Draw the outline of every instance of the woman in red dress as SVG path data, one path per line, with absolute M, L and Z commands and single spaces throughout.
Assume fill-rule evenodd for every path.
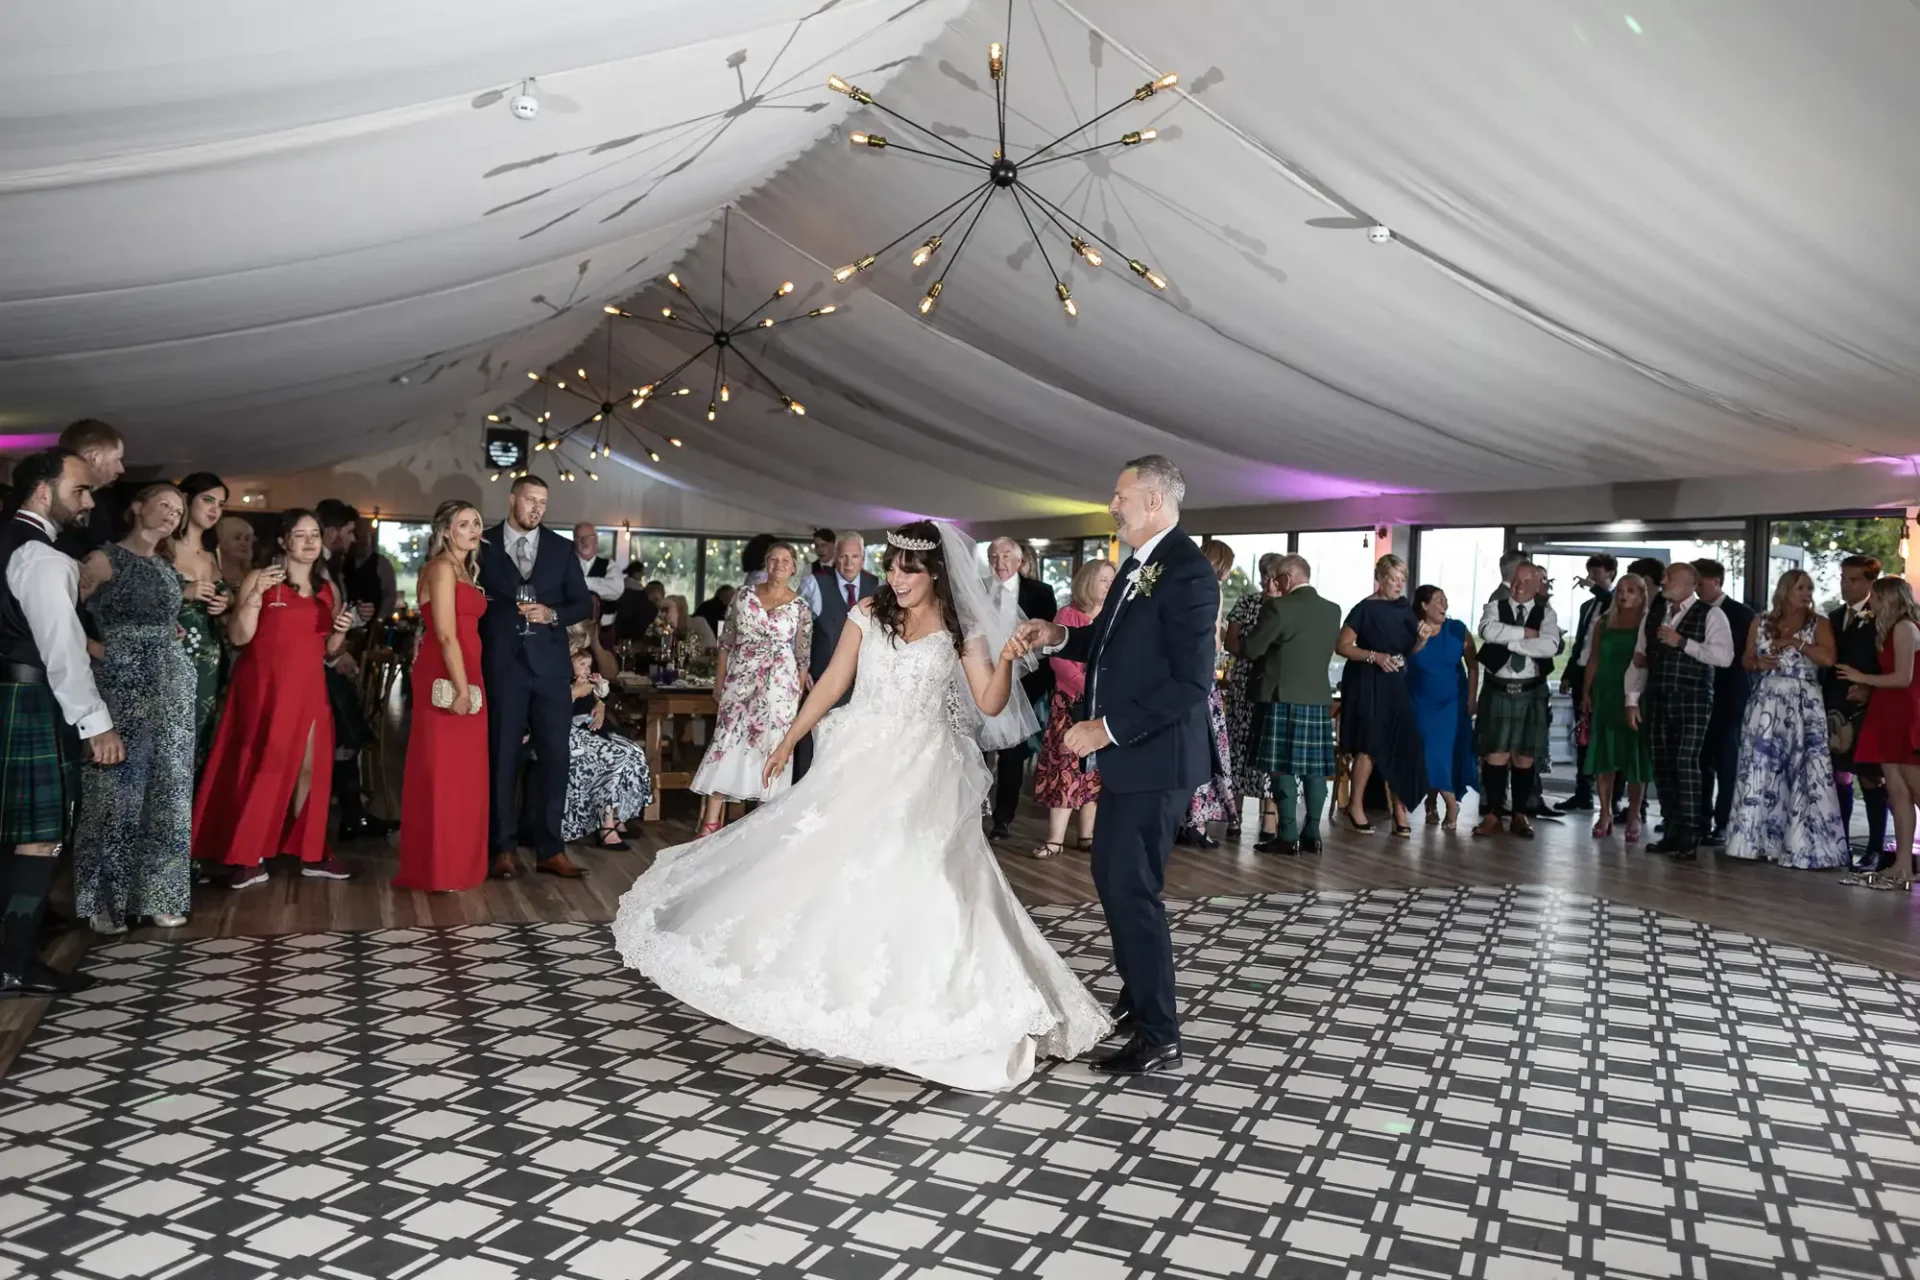
M 1916 679 L 1916 649 L 1920 649 L 1920 611 L 1907 581 L 1885 576 L 1875 582 L 1868 601 L 1880 646 L 1878 674 L 1864 673 L 1844 663 L 1834 669 L 1842 679 L 1871 689 L 1868 711 L 1857 738 L 1852 758 L 1858 764 L 1878 764 L 1883 770 L 1895 834 L 1895 861 L 1886 871 L 1868 873 L 1858 879 L 1872 889 L 1910 891 L 1914 880 L 1913 847 L 1916 825 L 1916 803 L 1920 801 L 1920 679 Z
M 399 870 L 393 882 L 396 887 L 441 892 L 471 888 L 485 881 L 488 870 L 488 805 L 480 791 L 488 775 L 489 738 L 480 674 L 481 645 L 477 626 L 488 602 L 476 583 L 477 555 L 483 532 L 482 514 L 471 504 L 454 500 L 441 504 L 433 519 L 431 551 L 420 580 L 419 596 L 424 628 L 413 668 L 413 707 L 403 791 Z M 433 691 L 437 682 L 452 695 L 450 706 L 437 706 Z
M 336 607 L 337 595 L 325 576 L 319 523 L 310 511 L 293 510 L 283 514 L 278 561 L 245 576 L 228 623 L 228 637 L 240 651 L 223 716 L 194 805 L 192 843 L 195 856 L 229 866 L 228 887 L 238 889 L 267 881 L 263 859 L 280 852 L 300 858 L 306 877 L 344 879 L 351 873 L 326 848 L 334 738 L 324 672 L 325 660 L 341 651 L 354 613 Z

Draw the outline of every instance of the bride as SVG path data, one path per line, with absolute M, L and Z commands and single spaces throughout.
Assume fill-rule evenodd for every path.
M 1022 649 L 1011 637 L 991 634 L 999 624 L 971 567 L 972 545 L 953 527 L 922 520 L 889 534 L 884 587 L 850 614 L 830 665 L 765 767 L 769 777 L 782 771 L 799 739 L 816 732 L 816 760 L 804 780 L 742 821 L 693 843 L 666 850 L 623 897 L 612 929 L 622 959 L 682 1002 L 748 1032 L 829 1057 L 889 1067 L 959 1090 L 992 1091 L 1013 1087 L 1031 1076 L 1037 1056 L 1068 1058 L 1087 1052 L 1107 1034 L 1108 1018 L 1018 905 L 981 831 L 981 814 L 990 779 L 980 749 L 1024 739 L 1036 726 L 1026 699 L 1009 699 Z M 851 685 L 851 705 L 829 714 Z

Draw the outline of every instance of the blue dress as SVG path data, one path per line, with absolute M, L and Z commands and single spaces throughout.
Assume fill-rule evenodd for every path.
M 1464 621 L 1448 619 L 1440 632 L 1409 658 L 1406 676 L 1423 747 L 1430 789 L 1459 796 L 1477 787 L 1478 779 L 1468 698 L 1468 680 L 1462 659 L 1469 632 Z
M 1768 620 L 1762 615 L 1756 648 L 1760 655 L 1777 657 L 1777 668 L 1760 676 L 1747 704 L 1739 753 L 1733 813 L 1725 853 L 1731 857 L 1768 860 L 1797 869 L 1837 868 L 1846 862 L 1847 840 L 1834 785 L 1826 715 L 1816 668 L 1801 649 L 1776 652 Z M 1798 637 L 1808 644 L 1815 638 L 1817 619 L 1809 618 Z

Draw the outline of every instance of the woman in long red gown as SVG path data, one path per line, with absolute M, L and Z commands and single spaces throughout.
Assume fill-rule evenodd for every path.
M 310 511 L 292 510 L 283 515 L 279 560 L 246 576 L 228 624 L 228 637 L 239 650 L 227 704 L 194 805 L 192 841 L 194 856 L 229 866 L 228 887 L 241 889 L 268 879 L 262 860 L 280 852 L 300 858 L 306 877 L 345 879 L 350 873 L 326 848 L 334 738 L 324 674 L 325 660 L 342 649 L 353 613 L 336 608 L 337 595 L 325 576 L 319 523 Z
M 488 805 L 484 791 L 488 773 L 489 739 L 480 674 L 481 649 L 478 624 L 488 602 L 476 583 L 477 555 L 483 532 L 482 516 L 473 505 L 455 500 L 443 503 L 433 518 L 431 553 L 419 579 L 423 629 L 413 668 L 413 708 L 404 781 L 399 867 L 394 886 L 427 891 L 454 891 L 481 885 L 488 873 Z M 433 690 L 438 681 L 446 681 L 454 700 L 448 709 L 434 705 Z
M 1882 769 L 1894 827 L 1895 861 L 1888 869 L 1867 874 L 1858 881 L 1873 889 L 1909 892 L 1915 880 L 1914 843 L 1916 824 L 1916 803 L 1920 803 L 1920 608 L 1908 583 L 1896 577 L 1882 577 L 1875 582 L 1868 600 L 1880 641 L 1879 673 L 1864 673 L 1845 663 L 1834 668 L 1841 679 L 1871 689 L 1867 713 L 1854 745 L 1853 758 L 1857 764 L 1877 764 Z

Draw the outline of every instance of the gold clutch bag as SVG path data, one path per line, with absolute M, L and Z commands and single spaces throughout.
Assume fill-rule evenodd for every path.
M 455 703 L 456 691 L 450 680 L 445 678 L 439 678 L 433 681 L 431 692 L 431 702 L 436 709 L 450 710 Z M 475 714 L 482 709 L 483 703 L 482 690 L 476 686 L 470 686 L 472 710 Z

